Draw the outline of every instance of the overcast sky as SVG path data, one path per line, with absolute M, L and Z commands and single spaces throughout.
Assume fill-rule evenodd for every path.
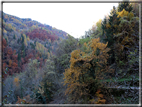
M 35 20 L 43 24 L 47 24 L 51 26 L 64 31 L 68 33 L 76 38 L 78 38 L 85 34 L 85 31 L 88 31 L 92 26 L 95 23 L 100 19 L 104 19 L 104 15 L 108 14 L 113 7 L 114 6 L 118 6 L 118 3 L 3 3 L 3 12 L 12 15 L 22 18 L 30 18 L 33 20 Z

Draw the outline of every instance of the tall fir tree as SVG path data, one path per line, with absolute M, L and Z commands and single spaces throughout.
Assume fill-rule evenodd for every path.
M 16 36 L 14 34 L 13 39 L 16 39 Z
M 114 36 L 117 32 L 118 26 L 120 24 L 120 20 L 119 19 L 121 18 L 117 17 L 116 9 L 115 6 L 114 6 L 110 13 L 109 18 L 107 23 L 106 17 L 102 23 L 103 34 L 104 36 L 104 41 L 105 43 L 108 42 L 108 47 L 111 49 L 109 53 L 110 54 L 109 63 L 111 64 L 115 62 L 115 56 L 114 49 L 115 51 L 114 46 L 116 39 L 115 41 Z
M 21 36 L 21 42 L 24 43 L 24 37 L 22 33 Z
M 120 3 L 119 2 L 118 8 L 118 12 L 120 12 L 124 9 L 129 12 L 130 12 L 134 9 L 133 8 L 129 1 L 124 1 Z
M 18 66 L 20 67 L 21 55 L 19 51 L 18 54 Z

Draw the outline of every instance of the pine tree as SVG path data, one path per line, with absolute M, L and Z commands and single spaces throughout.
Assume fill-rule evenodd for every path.
M 5 39 L 8 46 L 8 37 L 5 38 Z
M 16 36 L 14 35 L 13 39 L 16 39 Z
M 23 50 L 23 58 L 25 58 L 25 50 Z
M 102 27 L 103 31 L 104 41 L 105 43 L 108 42 L 108 47 L 112 50 L 108 53 L 110 54 L 109 63 L 111 64 L 115 62 L 115 55 L 114 51 L 115 51 L 114 45 L 116 40 L 114 38 L 115 33 L 116 35 L 118 28 L 119 23 L 120 25 L 120 19 L 121 18 L 117 17 L 116 9 L 115 6 L 114 6 L 110 13 L 110 15 L 107 23 L 106 17 L 102 23 Z
M 103 33 L 103 38 L 107 38 L 105 36 L 105 32 L 107 21 L 106 17 L 105 17 L 101 24 L 102 25 Z
M 132 5 L 128 2 L 130 1 L 124 1 L 121 3 L 119 3 L 118 8 L 118 12 L 120 12 L 124 9 L 129 12 L 131 12 L 133 9 Z
M 18 66 L 20 67 L 21 55 L 19 51 L 18 54 Z
M 21 36 L 21 42 L 24 43 L 24 37 L 22 33 Z
M 21 42 L 20 41 L 20 39 L 18 37 L 17 43 Z
M 22 51 L 25 50 L 25 46 L 23 42 L 21 48 Z

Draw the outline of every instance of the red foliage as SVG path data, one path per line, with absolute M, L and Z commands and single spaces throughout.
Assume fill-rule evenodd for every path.
M 8 46 L 6 46 L 6 42 L 4 38 L 3 40 L 3 44 L 4 42 L 3 47 L 3 58 L 2 56 L 3 60 L 2 58 L 3 66 L 2 64 L 3 72 L 3 76 L 1 77 L 6 78 L 8 74 L 9 75 L 14 75 L 12 74 L 16 72 L 16 67 L 18 67 L 18 62 L 16 52 L 16 50 L 13 51 L 12 48 L 11 48 Z M 7 67 L 7 71 L 6 69 Z
M 21 62 L 24 63 L 24 59 L 22 58 L 21 57 Z
M 9 46 L 7 52 L 8 55 L 12 55 L 13 53 L 11 48 Z
M 55 34 L 51 34 L 47 32 L 47 31 L 40 28 L 37 28 L 32 31 L 25 34 L 28 36 L 29 36 L 30 39 L 34 39 L 37 38 L 44 41 L 48 39 L 51 39 L 52 42 L 57 39 L 58 39 L 57 35 L 56 37 Z
M 13 54 L 16 54 L 16 50 L 15 51 L 14 49 Z
M 33 57 L 33 54 L 31 52 L 28 57 L 29 59 Z
M 6 67 L 6 63 L 3 63 L 3 71 L 4 71 Z
M 39 56 L 35 59 L 39 60 Z
M 3 43 L 3 47 L 4 49 L 7 45 L 7 43 L 5 39 L 3 37 L 3 41 L 2 41 Z
M 12 55 L 12 61 L 13 59 L 15 63 L 17 60 L 18 55 Z
M 30 49 L 26 51 L 26 55 L 23 59 L 21 56 L 21 60 L 22 61 L 18 62 L 18 56 L 16 52 L 16 50 L 12 50 L 12 48 L 8 46 L 7 47 L 6 41 L 7 40 L 3 39 L 3 46 L 2 44 L 3 54 L 2 60 L 3 66 L 2 64 L 3 73 L 2 77 L 5 79 L 8 75 L 13 75 L 15 73 L 19 73 L 24 69 L 26 64 L 29 63 L 29 59 L 33 59 L 37 58 L 41 63 L 40 62 L 40 67 L 42 67 L 43 60 L 44 59 L 40 58 L 40 53 L 34 50 L 35 49 Z M 38 36 L 38 35 L 39 34 L 35 35 Z M 43 37 L 42 39 L 44 39 Z M 7 71 L 6 69 L 7 67 Z
M 19 66 L 18 65 L 18 64 L 14 62 L 13 61 L 12 65 L 14 68 Z

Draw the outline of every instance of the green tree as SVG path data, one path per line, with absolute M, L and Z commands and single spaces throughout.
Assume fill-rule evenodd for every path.
M 16 39 L 16 36 L 14 34 L 13 39 Z
M 104 19 L 104 21 L 102 23 L 103 34 L 104 38 L 104 42 L 108 42 L 108 47 L 112 50 L 108 53 L 110 54 L 109 63 L 111 64 L 115 62 L 115 55 L 114 51 L 115 51 L 114 45 L 116 40 L 115 41 L 114 36 L 117 32 L 119 26 L 118 26 L 120 23 L 120 19 L 121 18 L 117 17 L 116 9 L 115 6 L 114 6 L 110 13 L 110 15 L 107 23 L 106 19 Z
M 20 52 L 18 52 L 18 66 L 20 66 L 21 56 Z
M 55 55 L 54 60 L 56 66 L 56 70 L 60 73 L 64 72 L 65 69 L 68 68 L 70 63 L 69 64 L 70 56 L 71 56 L 70 53 L 77 48 L 77 40 L 73 38 L 73 37 L 69 35 L 68 38 L 69 39 L 62 40 L 61 44 L 60 42 L 57 49 L 55 53 L 56 53 L 56 57 Z

